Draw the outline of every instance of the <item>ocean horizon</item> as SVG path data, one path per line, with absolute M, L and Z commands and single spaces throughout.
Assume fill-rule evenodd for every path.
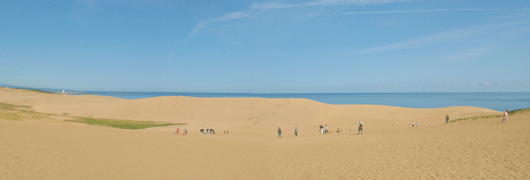
M 148 92 L 104 91 L 85 91 L 79 94 L 69 92 L 73 95 L 94 95 L 107 96 L 128 99 L 136 99 L 165 96 L 183 96 L 205 98 L 243 98 L 247 97 L 268 98 L 304 98 L 328 104 L 337 104 L 350 105 L 357 104 L 380 105 L 393 106 L 409 108 L 439 108 L 455 106 L 472 106 L 490 109 L 502 112 L 507 109 L 513 110 L 518 109 L 530 108 L 530 92 L 412 92 L 390 93 L 216 93 L 194 92 Z

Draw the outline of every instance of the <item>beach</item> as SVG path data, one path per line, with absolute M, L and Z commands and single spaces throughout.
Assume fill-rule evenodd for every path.
M 27 118 L 17 121 L 0 119 L 0 179 L 230 179 L 468 179 L 530 179 L 530 158 L 527 151 L 530 147 L 529 119 L 530 113 L 523 113 L 511 116 L 509 124 L 501 124 L 502 118 L 495 118 L 445 123 L 446 114 L 452 119 L 468 117 L 503 114 L 502 112 L 476 107 L 454 107 L 427 109 L 371 105 L 331 105 L 305 99 L 239 98 L 198 98 L 181 96 L 159 97 L 130 100 L 112 97 L 89 95 L 75 96 L 71 95 L 42 93 L 16 89 L 0 88 L 0 103 L 24 106 L 36 112 L 47 115 L 43 118 Z M 77 117 L 104 118 L 140 121 L 153 121 L 169 123 L 186 123 L 185 125 L 165 126 L 139 130 L 119 129 L 65 121 Z M 320 134 L 318 125 L 327 125 L 332 134 Z M 189 135 L 175 135 L 172 131 L 178 128 L 189 130 Z M 215 129 L 216 135 L 201 135 L 199 129 Z M 356 135 L 359 119 L 364 122 L 363 135 Z M 277 128 L 282 128 L 282 138 L 278 139 Z M 418 122 L 418 127 L 409 127 L 410 122 Z M 294 136 L 294 127 L 298 127 L 298 136 Z M 341 127 L 342 133 L 334 132 Z

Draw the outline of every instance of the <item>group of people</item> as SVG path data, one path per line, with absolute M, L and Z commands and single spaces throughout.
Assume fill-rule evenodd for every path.
M 331 133 L 328 131 L 328 127 L 326 124 L 325 127 L 321 125 L 319 125 L 320 130 L 319 131 L 320 133 L 325 134 Z
M 216 132 L 212 129 L 200 129 L 201 135 L 205 134 L 203 133 L 214 135 L 215 133 Z M 319 125 L 320 129 L 319 132 L 323 134 L 327 134 L 331 132 L 328 131 L 328 127 L 326 124 L 325 126 Z M 502 123 L 503 125 L 506 120 L 507 125 L 508 123 L 508 117 L 509 109 L 507 109 L 504 113 Z M 362 135 L 363 128 L 363 124 L 362 120 L 359 120 L 358 135 Z M 411 122 L 410 124 L 409 122 L 409 127 L 416 127 L 418 126 L 418 122 Z M 281 138 L 282 131 L 280 127 L 279 126 L 278 130 L 278 135 L 280 140 Z M 298 134 L 298 128 L 296 127 L 295 126 L 294 131 L 295 136 L 299 135 Z M 175 131 L 174 129 L 174 134 L 178 135 L 180 130 L 178 127 Z M 183 131 L 183 135 L 185 135 L 189 132 L 185 128 Z M 450 116 L 446 115 L 446 123 L 449 123 L 449 117 Z M 340 132 L 343 130 L 339 127 L 336 132 Z M 228 131 L 224 131 L 225 135 L 230 133 Z
M 319 125 L 320 129 L 319 132 L 323 134 L 331 133 L 328 131 L 328 127 L 326 124 L 325 126 Z M 360 119 L 359 122 L 358 135 L 362 135 L 363 125 L 363 123 Z M 282 131 L 281 127 L 278 127 L 278 133 L 279 139 L 281 139 Z M 295 126 L 294 131 L 295 136 L 299 135 L 298 134 L 298 128 L 296 127 Z M 338 128 L 336 132 L 340 132 L 343 130 L 340 128 Z M 351 129 L 350 130 L 351 132 Z
M 417 126 L 416 127 L 418 126 L 418 122 L 414 123 L 415 122 L 409 123 L 409 127 L 411 127 L 412 124 L 412 128 L 413 127 Z
M 175 135 L 179 135 L 180 129 L 178 128 L 174 130 L 173 131 Z M 182 134 L 185 135 L 187 135 L 188 131 L 187 129 L 184 129 Z
M 215 135 L 215 130 L 213 129 L 200 129 L 201 135 L 207 134 L 208 135 Z M 172 130 L 173 131 L 175 135 L 179 135 L 180 131 L 180 128 L 176 128 L 178 129 Z M 186 129 L 185 129 L 182 131 L 182 135 L 186 135 L 188 134 L 188 130 Z M 229 131 L 226 131 L 225 129 L 224 134 L 229 134 Z M 297 131 L 297 129 L 295 128 L 296 130 L 294 131 Z M 295 134 L 296 136 L 296 133 Z
M 205 132 L 207 135 L 214 135 L 215 133 L 216 132 L 212 129 L 205 129 L 207 130 L 203 129 L 200 129 L 201 134 L 202 136 Z
M 282 131 L 280 127 L 278 129 L 278 134 L 280 140 L 281 138 Z M 298 132 L 297 126 L 296 128 L 295 126 L 294 131 L 295 136 L 297 136 Z

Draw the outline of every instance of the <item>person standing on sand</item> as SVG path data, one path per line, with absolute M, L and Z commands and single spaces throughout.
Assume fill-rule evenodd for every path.
M 179 128 L 177 128 L 176 133 L 177 136 L 179 133 Z
M 506 109 L 505 113 L 504 111 L 503 119 L 501 124 L 505 123 L 504 122 L 505 120 L 508 125 L 508 115 L 509 109 Z
M 278 134 L 280 140 L 281 138 L 281 128 L 279 127 L 278 130 Z
M 363 123 L 360 119 L 359 121 L 358 135 L 360 134 L 361 135 L 362 135 L 363 125 Z
M 297 128 L 296 126 L 294 132 L 295 130 L 295 136 L 297 136 L 298 129 Z
M 446 123 L 450 122 L 449 121 L 449 117 L 450 116 L 446 115 Z

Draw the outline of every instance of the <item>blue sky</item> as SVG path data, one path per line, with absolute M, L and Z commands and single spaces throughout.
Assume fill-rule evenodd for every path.
M 183 1 L 163 0 L 143 1 L 91 0 L 11 1 L 0 1 L 0 83 L 30 87 L 83 90 L 124 91 L 209 92 L 290 93 L 373 92 L 530 92 L 530 1 L 392 0 L 246 1 Z

